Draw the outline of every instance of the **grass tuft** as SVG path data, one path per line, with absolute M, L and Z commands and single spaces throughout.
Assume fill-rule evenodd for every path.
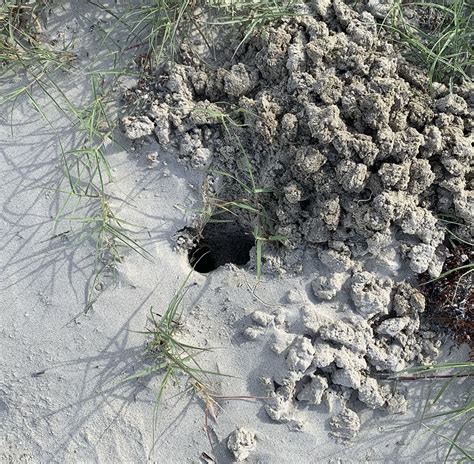
M 410 53 L 406 55 L 411 61 L 421 65 L 427 69 L 430 82 L 437 81 L 452 84 L 462 78 L 470 82 L 474 63 L 473 52 L 474 10 L 468 0 L 454 0 L 450 1 L 442 0 L 410 2 L 408 3 L 401 0 L 396 0 L 384 21 L 382 27 L 390 32 L 395 41 L 408 48 Z M 413 11 L 418 19 L 413 20 Z
M 96 290 L 102 287 L 101 278 L 110 271 L 114 276 L 118 264 L 122 262 L 121 249 L 131 250 L 149 260 L 153 257 L 132 237 L 136 226 L 119 218 L 111 206 L 111 198 L 106 191 L 108 185 L 113 181 L 111 168 L 107 159 L 107 145 L 111 143 L 120 144 L 114 136 L 116 115 L 113 114 L 111 107 L 115 99 L 106 92 L 103 76 L 99 73 L 94 73 L 90 75 L 91 99 L 89 103 L 81 107 L 76 106 L 63 95 L 67 110 L 71 117 L 78 135 L 78 148 L 62 152 L 62 160 L 64 175 L 61 185 L 66 184 L 63 191 L 65 198 L 57 214 L 56 223 L 62 218 L 80 224 L 84 234 L 95 243 L 95 266 L 85 308 L 86 312 L 91 309 L 96 299 Z M 75 216 L 74 212 L 85 202 L 92 206 L 86 216 Z M 65 212 L 72 209 L 72 214 Z
M 31 93 L 36 84 L 42 84 L 53 72 L 69 67 L 76 57 L 66 49 L 57 50 L 40 39 L 43 31 L 41 18 L 51 2 L 46 0 L 41 0 L 27 3 L 17 0 L 10 0 L 0 5 L 0 78 L 10 85 L 14 82 L 18 82 L 20 74 L 25 77 L 20 85 L 15 85 L 7 92 L 0 94 L 0 104 L 16 100 L 20 95 Z
M 131 9 L 120 16 L 113 11 L 94 1 L 89 0 L 90 3 L 114 16 L 118 23 L 126 26 L 128 30 L 128 48 L 138 48 L 143 46 L 146 50 L 145 56 L 140 57 L 140 63 L 144 69 L 151 71 L 167 59 L 178 59 L 181 46 L 183 39 L 198 35 L 206 45 L 209 50 L 213 50 L 212 42 L 216 40 L 214 35 L 231 30 L 243 32 L 243 39 L 236 48 L 235 52 L 260 28 L 273 21 L 294 15 L 293 1 L 273 0 L 239 1 L 216 0 L 212 1 L 198 0 L 155 0 Z
M 146 348 L 146 352 L 151 361 L 151 366 L 142 370 L 131 376 L 127 377 L 124 382 L 157 374 L 162 374 L 160 385 L 156 394 L 153 415 L 153 433 L 156 429 L 159 408 L 165 392 L 170 382 L 179 383 L 183 376 L 193 391 L 207 398 L 214 396 L 210 385 L 212 376 L 219 376 L 232 377 L 232 376 L 203 368 L 196 358 L 211 349 L 190 345 L 181 341 L 179 335 L 182 324 L 182 317 L 183 311 L 182 304 L 189 287 L 186 287 L 193 270 L 193 268 L 185 278 L 168 305 L 164 313 L 160 315 L 153 312 L 151 307 L 148 319 L 149 328 L 143 333 L 150 338 Z

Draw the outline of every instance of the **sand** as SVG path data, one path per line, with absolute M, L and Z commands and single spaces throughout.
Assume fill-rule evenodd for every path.
M 122 218 L 137 225 L 137 238 L 152 256 L 151 261 L 128 251 L 122 264 L 118 266 L 115 285 L 107 285 L 88 314 L 83 313 L 94 263 L 93 244 L 75 237 L 76 223 L 62 220 L 54 229 L 54 220 L 64 199 L 56 190 L 61 174 L 59 137 L 64 148 L 73 147 L 76 134 L 48 98 L 38 95 L 38 101 L 54 127 L 53 131 L 25 100 L 19 100 L 11 114 L 4 113 L 0 129 L 1 219 L 2 244 L 0 362 L 0 462 L 79 462 L 84 463 L 201 462 L 206 455 L 221 463 L 232 462 L 236 456 L 245 456 L 246 452 L 231 452 L 239 441 L 250 442 L 248 462 L 280 463 L 301 462 L 439 462 L 445 454 L 445 442 L 416 423 L 434 385 L 430 382 L 408 383 L 408 413 L 395 415 L 384 411 L 358 410 L 362 428 L 354 441 L 339 443 L 329 436 L 331 414 L 325 404 L 298 406 L 298 420 L 283 424 L 270 420 L 262 400 L 225 399 L 205 428 L 206 403 L 202 396 L 188 392 L 185 383 L 168 388 L 153 425 L 153 400 L 160 385 L 160 376 L 126 382 L 122 381 L 148 365 L 143 353 L 147 339 L 142 335 L 150 309 L 161 314 L 190 269 L 186 253 L 176 249 L 177 232 L 191 224 L 193 217 L 202 206 L 201 185 L 205 174 L 184 165 L 154 142 L 136 149 L 124 139 L 125 150 L 110 145 L 108 156 L 114 179 L 106 188 L 113 199 L 112 205 Z M 254 313 L 283 314 L 290 323 L 299 324 L 302 305 L 332 312 L 332 306 L 314 299 L 311 284 L 320 268 L 308 255 L 304 271 L 293 275 L 264 274 L 256 289 L 255 270 L 227 264 L 208 274 L 192 273 L 184 303 L 182 336 L 196 345 L 212 348 L 202 361 L 207 368 L 234 376 L 213 378 L 213 389 L 224 397 L 260 397 L 268 395 L 261 378 L 275 378 L 288 372 L 285 358 L 272 351 L 275 327 L 258 325 L 262 318 Z M 85 62 L 102 45 L 87 21 L 96 14 L 81 4 L 71 10 L 55 12 L 50 20 L 50 30 L 71 30 L 78 39 L 77 51 Z M 88 76 L 80 72 L 74 80 L 67 74 L 58 77 L 57 84 L 63 86 L 75 101 L 87 101 L 90 91 Z M 461 359 L 465 352 L 449 351 L 450 344 L 447 340 L 442 360 Z M 250 340 L 246 332 L 251 325 L 260 327 L 257 340 Z M 462 391 L 451 390 L 449 398 L 462 398 Z M 249 435 L 242 436 L 235 432 L 242 427 Z M 149 154 L 156 154 L 156 161 L 150 161 Z

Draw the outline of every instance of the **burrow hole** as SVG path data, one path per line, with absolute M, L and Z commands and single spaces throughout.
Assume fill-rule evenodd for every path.
M 232 263 L 238 265 L 244 265 L 248 263 L 250 259 L 250 251 L 255 244 L 254 236 L 238 224 L 234 222 L 209 222 L 203 229 L 200 240 L 195 247 L 190 250 L 188 254 L 189 262 L 197 272 L 205 274 L 210 272 L 227 263 Z

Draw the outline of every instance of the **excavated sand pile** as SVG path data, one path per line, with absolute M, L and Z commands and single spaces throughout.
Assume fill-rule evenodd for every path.
M 370 407 L 401 411 L 404 406 L 404 397 L 379 381 L 379 374 L 396 372 L 411 363 L 426 361 L 436 355 L 439 342 L 433 340 L 434 334 L 420 328 L 420 314 L 426 309 L 423 295 L 402 277 L 403 267 L 435 277 L 442 272 L 444 231 L 436 216 L 443 213 L 454 215 L 468 224 L 457 232 L 465 237 L 472 235 L 474 216 L 472 174 L 472 117 L 467 103 L 469 90 L 464 87 L 451 94 L 444 85 L 434 84 L 431 90 L 425 76 L 400 58 L 392 46 L 377 36 L 375 17 L 367 11 L 358 13 L 339 0 L 315 2 L 306 14 L 263 29 L 220 67 L 210 69 L 184 49 L 182 64 L 168 63 L 160 70 L 149 91 L 135 89 L 128 97 L 138 109 L 122 119 L 125 131 L 131 140 L 153 135 L 164 149 L 175 149 L 181 159 L 196 168 L 220 169 L 242 179 L 249 177 L 242 153 L 246 152 L 259 186 L 272 189 L 261 197 L 266 211 L 276 221 L 272 233 L 288 237 L 283 249 L 266 248 L 266 269 L 302 269 L 302 250 L 313 249 L 325 269 L 312 280 L 313 297 L 327 309 L 320 311 L 317 304 L 300 303 L 301 324 L 291 325 L 278 313 L 257 313 L 246 335 L 255 339 L 264 328 L 272 327 L 274 338 L 272 349 L 286 360 L 287 371 L 266 382 L 273 399 L 265 406 L 269 416 L 276 421 L 298 421 L 298 402 L 316 405 L 324 401 L 336 406 L 330 425 L 336 438 L 353 438 L 360 425 L 359 416 L 349 406 L 359 401 Z M 223 181 L 226 198 L 238 199 L 239 184 L 226 177 Z M 228 112 L 238 116 L 222 125 L 222 114 Z M 327 311 L 330 302 L 338 302 L 338 313 Z M 289 303 L 298 303 L 290 294 Z

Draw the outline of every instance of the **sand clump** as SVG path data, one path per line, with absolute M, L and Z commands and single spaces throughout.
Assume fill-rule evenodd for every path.
M 255 450 L 257 445 L 256 436 L 254 432 L 242 427 L 232 432 L 229 436 L 227 440 L 227 448 L 231 453 L 233 457 L 235 462 L 241 462 L 245 460 L 250 456 L 251 452 Z
M 323 315 L 317 305 L 307 304 L 300 309 L 305 334 L 289 333 L 284 320 L 280 325 L 274 324 L 274 343 L 279 349 L 272 349 L 285 358 L 287 368 L 284 373 L 267 381 L 267 393 L 273 398 L 264 406 L 271 419 L 282 422 L 301 422 L 297 403 L 318 405 L 324 402 L 334 414 L 330 422 L 334 437 L 341 439 L 352 438 L 359 428 L 361 422 L 350 419 L 356 412 L 349 408 L 356 401 L 371 409 L 385 409 L 392 412 L 403 412 L 406 406 L 405 397 L 381 380 L 381 374 L 394 373 L 414 362 L 427 361 L 436 355 L 441 342 L 433 340 L 433 333 L 420 330 L 420 316 L 424 309 L 424 296 L 408 284 L 403 282 L 395 284 L 391 290 L 392 299 L 375 319 L 369 319 L 353 310 L 356 305 L 343 311 L 343 317 Z M 365 289 L 368 301 L 378 301 L 379 288 Z M 346 421 L 350 423 L 349 430 L 340 431 Z
M 392 46 L 377 36 L 376 19 L 368 12 L 357 13 L 340 0 L 317 2 L 302 15 L 262 29 L 233 55 L 223 52 L 223 64 L 209 69 L 183 45 L 183 63 L 166 62 L 146 91 L 133 89 L 126 98 L 135 100 L 136 111 L 122 119 L 125 132 L 130 139 L 154 136 L 163 148 L 175 150 L 179 159 L 193 167 L 225 171 L 240 179 L 248 179 L 248 159 L 261 187 L 272 188 L 260 198 L 268 215 L 274 219 L 271 233 L 286 236 L 285 248 L 265 247 L 265 271 L 287 272 L 302 270 L 302 250 L 312 250 L 321 270 L 310 282 L 314 299 L 323 304 L 340 303 L 337 317 L 321 316 L 318 304 L 302 304 L 292 296 L 290 303 L 300 304 L 301 328 L 293 331 L 286 322 L 260 312 L 252 315 L 253 324 L 244 334 L 252 341 L 273 330 L 273 351 L 286 360 L 286 374 L 265 382 L 272 398 L 264 407 L 272 420 L 298 423 L 298 403 L 320 404 L 325 401 L 334 412 L 329 424 L 335 437 L 343 440 L 353 438 L 361 425 L 358 415 L 350 406 L 356 401 L 370 408 L 402 412 L 407 405 L 402 395 L 379 380 L 379 373 L 395 373 L 412 363 L 433 359 L 441 343 L 421 327 L 420 317 L 426 307 L 423 295 L 400 275 L 402 268 L 436 277 L 441 273 L 444 256 L 444 230 L 437 217 L 440 213 L 453 214 L 467 224 L 456 231 L 461 237 L 471 237 L 473 228 L 474 197 L 470 168 L 473 159 L 472 140 L 472 117 L 468 105 L 469 89 L 458 87 L 452 95 L 444 85 L 434 83 L 431 95 L 427 78 L 400 58 Z M 239 183 L 225 176 L 218 194 L 236 200 L 241 195 Z M 240 220 L 248 227 L 253 224 L 243 216 Z M 215 173 L 207 177 L 218 183 Z M 378 4 L 369 2 L 375 12 Z

